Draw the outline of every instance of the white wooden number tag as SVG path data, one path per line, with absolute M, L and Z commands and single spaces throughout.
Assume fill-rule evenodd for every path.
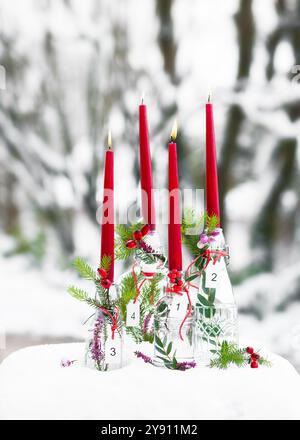
M 205 271 L 206 276 L 205 283 L 205 287 L 208 288 L 216 288 L 220 285 L 223 269 L 221 262 L 216 262 L 214 265 L 211 261 Z
M 126 321 L 126 326 L 129 327 L 135 327 L 139 326 L 140 316 L 140 306 L 138 300 L 135 304 L 132 299 L 128 304 L 127 306 Z
M 121 349 L 120 340 L 116 335 L 114 340 L 110 339 L 106 342 L 106 356 L 105 356 L 107 363 L 113 364 L 118 363 L 120 362 L 121 354 Z
M 183 294 L 182 296 L 174 294 L 174 296 L 170 310 L 170 317 L 174 317 L 178 318 L 183 317 L 187 314 L 188 299 L 186 294 Z

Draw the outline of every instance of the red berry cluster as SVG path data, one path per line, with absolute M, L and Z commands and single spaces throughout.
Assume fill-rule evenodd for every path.
M 111 282 L 107 277 L 108 275 L 106 270 L 100 267 L 97 271 L 100 277 L 101 286 L 106 289 L 107 289 L 111 286 Z
M 175 284 L 180 287 L 183 285 L 183 282 L 181 278 L 181 272 L 175 269 L 174 269 L 170 272 L 169 272 L 168 276 L 170 280 L 170 283 Z
M 249 361 L 251 369 L 252 368 L 258 368 L 259 365 L 258 360 L 260 359 L 260 355 L 256 353 L 252 347 L 248 347 L 247 346 L 246 351 L 250 356 Z
M 139 243 L 142 239 L 142 238 L 148 234 L 150 230 L 150 226 L 147 224 L 148 225 L 144 225 L 141 230 L 137 230 L 133 232 L 133 239 L 128 240 L 126 243 L 126 247 L 130 249 L 134 249 L 138 247 Z

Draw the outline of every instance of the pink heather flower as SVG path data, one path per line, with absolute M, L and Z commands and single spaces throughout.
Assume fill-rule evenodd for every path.
M 73 360 L 66 359 L 65 358 L 61 360 L 60 366 L 64 368 L 67 367 L 69 367 L 75 362 L 77 361 Z
M 135 354 L 137 358 L 141 358 L 145 363 L 148 363 L 153 364 L 153 360 L 148 356 L 139 351 L 137 351 L 133 354 Z
M 203 233 L 201 233 L 200 236 L 200 242 L 201 244 L 205 244 L 208 243 L 209 238 L 208 238 L 207 234 Z
M 215 230 L 211 232 L 211 235 L 214 236 L 214 237 L 219 235 L 220 233 L 220 231 L 219 230 Z
M 177 365 L 176 369 L 180 370 L 181 371 L 185 371 L 189 369 L 197 367 L 196 366 L 196 365 L 195 361 L 192 361 L 188 362 L 178 362 Z

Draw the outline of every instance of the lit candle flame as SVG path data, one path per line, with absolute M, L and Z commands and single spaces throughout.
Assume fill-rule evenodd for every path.
M 108 138 L 107 140 L 108 144 L 108 148 L 111 149 L 112 149 L 112 140 L 111 131 L 109 130 L 108 134 Z
M 177 119 L 175 119 L 173 125 L 171 133 L 171 140 L 174 141 L 176 140 L 177 134 L 177 127 L 178 129 Z

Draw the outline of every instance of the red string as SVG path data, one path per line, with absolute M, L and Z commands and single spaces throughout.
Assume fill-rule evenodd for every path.
M 198 259 L 202 257 L 207 259 L 205 266 L 199 271 L 194 273 L 193 275 L 197 275 L 200 276 L 206 269 L 211 260 L 213 260 L 213 265 L 215 265 L 218 260 L 223 256 L 225 257 L 229 255 L 226 251 L 214 250 L 206 249 L 203 254 L 195 258 L 190 264 L 187 269 L 187 279 L 190 275 L 189 270 L 195 263 Z M 198 286 L 195 285 L 188 281 L 188 285 L 193 288 L 198 289 Z M 212 258 L 212 254 L 214 254 L 216 258 Z
M 180 326 L 179 330 L 179 334 L 180 338 L 182 341 L 184 340 L 182 334 L 183 325 L 191 313 L 192 311 L 192 303 L 190 297 L 189 292 L 187 288 L 182 286 L 179 286 L 175 284 L 170 287 L 168 287 L 166 288 L 166 292 L 174 293 L 178 295 L 182 296 L 184 291 L 186 293 L 188 298 L 189 306 L 188 310 Z
M 115 332 L 117 330 L 118 326 L 119 311 L 118 307 L 115 307 L 116 313 L 115 311 L 116 316 L 115 317 L 105 308 L 101 306 L 100 305 L 101 310 L 109 316 L 112 322 L 111 328 L 112 336 L 112 340 L 114 340 Z

